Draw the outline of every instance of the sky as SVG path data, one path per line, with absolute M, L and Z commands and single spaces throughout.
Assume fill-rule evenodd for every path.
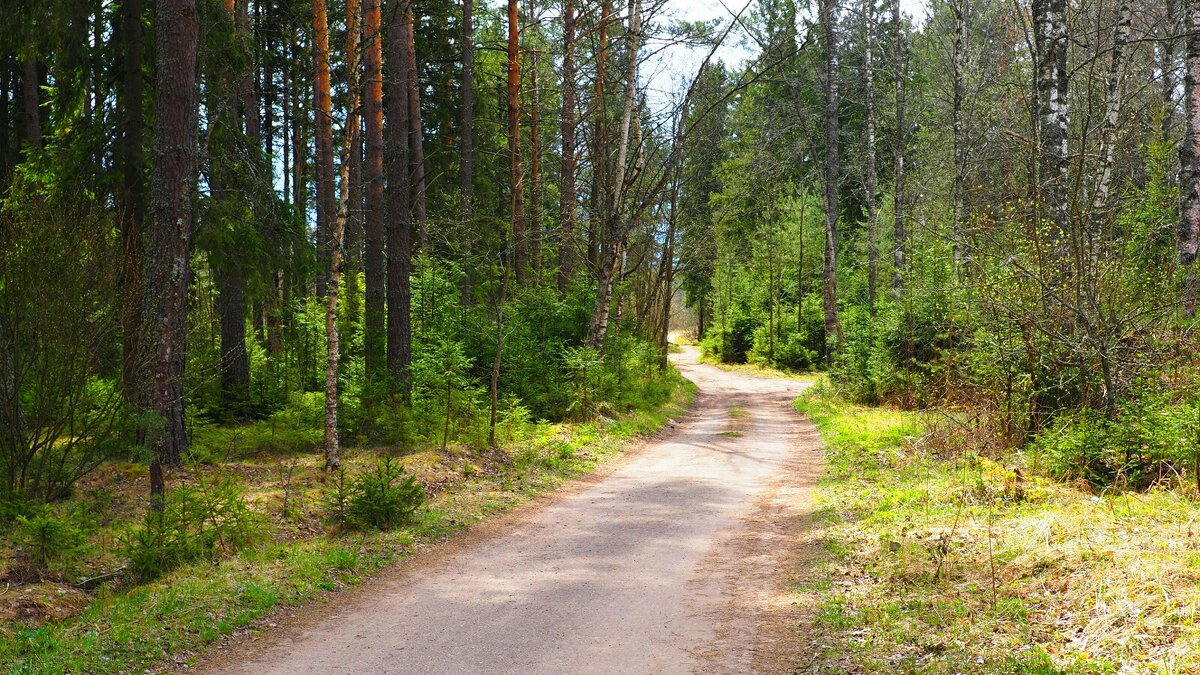
M 676 44 L 665 48 L 648 61 L 643 68 L 642 77 L 648 88 L 651 108 L 660 108 L 668 106 L 674 92 L 681 90 L 694 77 L 708 50 Z M 717 18 L 727 22 L 745 6 L 747 0 L 667 0 L 665 15 L 658 18 L 660 23 L 667 23 L 671 18 L 689 21 L 709 21 Z M 737 68 L 754 56 L 755 51 L 745 43 L 744 35 L 734 32 L 717 51 L 714 58 L 719 58 L 729 66 Z M 928 0 L 901 0 L 902 11 L 913 17 L 918 24 L 926 17 Z M 799 0 L 798 4 L 803 8 L 804 0 Z

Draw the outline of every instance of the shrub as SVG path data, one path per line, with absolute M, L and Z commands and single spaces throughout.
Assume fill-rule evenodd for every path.
M 122 540 L 134 578 L 144 581 L 155 579 L 184 564 L 200 560 L 213 560 L 221 556 L 231 554 L 250 546 L 262 535 L 262 517 L 246 505 L 240 484 L 233 477 L 221 476 L 210 482 L 202 482 L 195 486 L 180 486 L 168 494 L 161 509 L 149 511 L 144 525 L 127 533 Z
M 563 353 L 563 363 L 569 377 L 572 392 L 571 401 L 566 412 L 574 418 L 583 420 L 593 418 L 599 413 L 611 380 L 597 351 L 585 346 L 566 348 Z
M 377 462 L 374 468 L 355 477 L 352 490 L 348 496 L 347 512 L 350 524 L 360 528 L 369 528 L 389 530 L 411 522 L 413 514 L 425 500 L 425 491 L 412 474 L 406 474 L 401 464 L 389 456 Z
M 79 524 L 54 513 L 48 505 L 38 507 L 29 515 L 17 515 L 13 540 L 17 564 L 15 571 L 21 578 L 43 580 L 49 578 L 63 579 L 80 570 L 80 562 L 87 548 L 86 530 Z
M 1146 488 L 1168 478 L 1197 468 L 1198 436 L 1200 432 L 1200 408 L 1194 405 L 1171 403 L 1164 395 L 1147 393 L 1135 400 L 1126 401 L 1116 419 L 1107 419 L 1102 413 L 1085 409 L 1073 415 L 1061 415 L 1039 436 L 1034 447 L 1037 457 L 1052 476 L 1067 480 L 1083 480 L 1097 487 L 1113 485 L 1128 488 Z
M 323 501 L 328 514 L 329 520 L 339 528 L 346 528 L 349 523 L 349 509 L 351 500 L 354 495 L 354 482 L 348 475 L 345 466 L 338 466 L 332 475 L 331 479 L 326 486 L 323 493 Z

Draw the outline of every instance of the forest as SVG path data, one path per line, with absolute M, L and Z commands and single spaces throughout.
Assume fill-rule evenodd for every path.
M 369 576 L 415 550 L 591 470 L 631 439 L 676 424 L 696 392 L 668 359 L 684 343 L 699 345 L 703 360 L 729 370 L 813 375 L 821 382 L 798 406 L 826 435 L 830 466 L 824 488 L 835 505 L 920 461 L 975 477 L 971 518 L 986 518 L 992 620 L 1001 606 L 991 533 L 998 508 L 1021 509 L 1033 492 L 1071 489 L 1082 499 L 1167 499 L 1181 524 L 1200 511 L 1200 381 L 1195 336 L 1200 238 L 1200 2 L 1024 0 L 756 0 L 730 5 L 672 0 L 2 0 L 0 13 L 0 575 L 22 600 L 0 607 L 0 663 L 20 672 L 143 670 L 250 624 L 281 603 L 296 605 Z M 1156 626 L 1153 640 L 1104 652 L 1112 662 L 1184 672 L 1196 663 L 1170 654 Z M 931 547 L 923 584 L 943 589 L 955 544 L 959 515 Z M 1169 624 L 1196 591 L 1156 608 Z M 855 423 L 887 432 L 874 440 L 847 436 Z M 887 529 L 870 546 L 908 551 Z M 887 659 L 846 670 L 889 672 Z M 1154 529 L 1144 510 L 1124 518 Z

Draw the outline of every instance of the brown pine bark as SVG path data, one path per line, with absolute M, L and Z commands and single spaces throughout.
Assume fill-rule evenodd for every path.
M 340 343 L 336 321 L 336 311 L 338 295 L 338 268 L 340 263 L 341 233 L 336 226 L 345 222 L 334 214 L 333 136 L 330 85 L 329 42 L 326 0 L 313 0 L 314 52 L 315 67 L 314 90 L 317 160 L 317 218 L 319 267 L 324 270 L 324 283 L 319 285 L 319 291 L 324 291 L 326 302 L 326 314 L 325 318 L 327 357 L 326 365 L 324 451 L 326 469 L 340 466 L 340 447 L 337 424 L 338 414 L 338 393 L 337 378 Z
M 159 417 L 159 424 L 148 437 L 152 451 L 151 468 L 151 503 L 160 506 L 165 490 L 163 466 L 177 466 L 187 445 L 184 416 L 183 381 L 186 358 L 187 301 L 189 278 L 188 258 L 192 227 L 197 149 L 198 108 L 196 81 L 196 58 L 199 22 L 195 0 L 156 0 L 156 70 L 150 215 L 146 261 L 143 323 L 147 373 L 142 381 L 148 387 L 147 406 Z
M 386 204 L 384 198 L 384 170 L 382 42 L 382 0 L 365 0 L 363 28 L 364 52 L 364 78 L 363 101 L 365 121 L 365 155 L 364 172 L 366 197 L 365 226 L 367 244 L 366 257 L 372 261 L 372 274 L 368 275 L 368 293 L 372 295 L 371 360 L 368 373 L 372 375 L 382 375 L 389 365 L 385 350 L 387 339 L 381 315 L 386 291 L 384 260 L 384 229 Z
M 529 247 L 530 263 L 535 280 L 539 278 L 542 265 L 542 229 L 540 219 L 540 172 L 541 158 L 539 109 L 540 105 L 540 94 L 538 76 L 538 60 L 537 45 L 531 50 L 529 119 L 530 133 L 530 188 L 527 233 L 530 243 Z M 534 17 L 533 4 L 531 0 L 529 16 Z
M 592 169 L 592 186 L 590 200 L 591 216 L 588 221 L 587 261 L 589 268 L 599 280 L 602 276 L 603 242 L 607 240 L 606 228 L 608 221 L 606 211 L 608 204 L 608 171 L 611 152 L 608 136 L 608 119 L 605 70 L 609 49 L 608 27 L 611 13 L 610 0 L 600 0 L 601 11 L 598 29 L 598 42 L 596 52 L 593 123 L 590 158 Z
M 385 36 L 385 84 L 387 88 L 385 100 L 387 123 L 385 127 L 387 226 L 386 238 L 387 270 L 387 367 L 392 381 L 407 399 L 411 388 L 411 292 L 410 287 L 411 265 L 411 192 L 409 167 L 407 73 L 405 58 L 407 37 L 404 7 L 406 0 L 391 0 L 388 7 L 388 24 Z
M 563 0 L 564 50 L 562 74 L 561 140 L 562 147 L 560 177 L 559 252 L 557 283 L 560 294 L 564 294 L 570 282 L 574 264 L 576 192 L 575 174 L 576 156 L 575 127 L 576 123 L 575 104 L 575 80 L 576 76 L 575 49 L 576 19 L 573 0 Z
M 824 244 L 823 283 L 824 342 L 828 362 L 832 363 L 835 353 L 839 351 L 843 342 L 843 335 L 837 308 L 836 263 L 838 245 L 839 189 L 840 162 L 839 155 L 839 93 L 838 88 L 839 72 L 836 0 L 821 0 L 819 8 L 819 18 L 825 43 L 824 76 L 824 112 L 825 138 L 824 173 L 825 233 Z
M 364 346 L 365 369 L 369 379 L 378 380 L 386 371 L 386 331 L 384 315 L 384 303 L 386 288 L 384 249 L 383 215 L 381 211 L 372 214 L 369 207 L 364 219 L 364 241 L 363 264 L 365 283 Z M 363 105 L 367 118 L 376 113 L 381 114 L 381 69 L 379 52 L 372 53 L 373 47 L 381 45 L 374 39 L 379 33 L 380 18 L 371 14 L 379 12 L 379 0 L 366 0 L 362 32 L 365 70 L 363 74 L 364 90 Z M 360 6 L 356 0 L 351 0 L 347 5 L 347 20 L 358 26 Z M 358 73 L 357 43 L 348 62 L 351 73 Z M 382 133 L 381 121 L 380 129 L 368 129 L 366 142 L 373 145 L 372 132 Z M 372 157 L 365 161 L 365 176 L 375 171 L 371 166 Z M 377 200 L 373 205 L 378 209 L 382 209 L 380 194 L 367 198 Z M 383 162 L 380 147 L 370 147 L 368 152 L 380 152 L 380 156 L 374 159 Z M 373 125 L 380 120 L 367 119 L 367 125 Z M 359 118 L 356 112 L 351 113 L 357 126 Z M 380 100 L 372 102 L 372 95 L 378 95 Z M 376 84 L 373 91 L 372 78 Z
M 473 0 L 462 0 L 462 60 L 460 126 L 460 183 L 461 235 L 464 248 L 464 275 L 462 285 L 463 304 L 470 304 L 473 293 L 474 264 L 471 258 L 474 239 L 474 150 L 473 146 L 474 104 L 475 91 L 473 74 L 474 58 Z
M 326 0 L 312 0 L 313 24 L 314 85 L 313 89 L 315 126 L 316 160 L 316 225 L 318 266 L 317 273 L 317 291 L 320 296 L 327 296 L 326 281 L 330 270 L 331 236 L 335 211 L 332 111 L 330 88 L 330 61 L 328 20 Z M 302 177 L 297 177 L 296 186 L 303 183 Z M 303 153 L 297 148 L 302 158 Z
M 509 165 L 510 217 L 512 260 L 515 281 L 518 287 L 524 287 L 527 250 L 525 226 L 523 168 L 521 154 L 520 109 L 519 93 L 520 71 L 519 37 L 520 33 L 518 0 L 508 0 L 507 9 L 508 32 L 507 53 L 507 84 L 506 88 Z
M 423 125 L 422 121 L 418 70 L 414 36 L 415 26 L 412 4 L 411 0 L 404 5 L 405 43 L 405 64 L 408 105 L 409 138 L 410 182 L 412 193 L 412 210 L 417 229 L 419 247 L 424 248 L 428 243 L 426 196 L 427 180 L 424 151 Z
M 212 267 L 218 293 L 216 305 L 220 330 L 220 372 L 222 401 L 227 413 L 239 414 L 248 396 L 249 382 L 249 361 L 245 339 L 246 300 L 244 272 L 236 254 L 225 256 Z M 231 132 L 225 137 L 231 141 L 243 128 L 240 123 L 244 118 L 246 135 L 253 143 L 259 136 L 257 105 L 254 95 L 252 70 L 248 66 L 235 82 L 221 82 L 224 96 L 220 103 L 220 115 L 226 117 L 223 123 Z M 213 166 L 209 178 L 214 199 L 225 200 L 240 199 L 240 191 L 229 191 L 226 182 L 237 181 L 235 177 L 228 174 L 229 168 L 237 162 L 230 157 L 239 152 L 235 143 L 229 142 L 216 149 L 220 156 L 213 159 Z M 234 29 L 249 64 L 248 20 L 245 14 L 245 1 L 225 0 L 224 5 L 230 24 Z
M 36 56 L 30 54 L 21 59 L 21 69 L 25 140 L 31 149 L 35 151 L 42 149 L 41 113 L 40 108 L 40 77 L 38 63 Z

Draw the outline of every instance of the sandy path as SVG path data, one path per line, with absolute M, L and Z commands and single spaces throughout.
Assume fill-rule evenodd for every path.
M 805 385 L 797 381 L 751 377 L 696 363 L 697 351 L 691 347 L 672 357 L 683 373 L 700 387 L 695 408 L 673 433 L 650 445 L 602 479 L 565 494 L 497 532 L 428 561 L 417 560 L 324 607 L 288 626 L 238 644 L 207 666 L 211 672 L 274 673 L 651 673 L 776 670 L 788 631 L 768 605 L 786 580 L 787 559 L 795 538 L 782 524 L 802 527 L 812 504 L 809 490 L 819 472 L 819 444 L 810 426 L 787 405 Z

